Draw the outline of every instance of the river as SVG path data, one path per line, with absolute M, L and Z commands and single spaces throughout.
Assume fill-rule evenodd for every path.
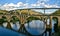
M 43 21 L 37 20 L 32 20 L 31 22 L 27 23 L 24 25 L 26 29 L 30 34 L 35 35 L 41 35 L 42 34 L 45 36 L 45 34 L 43 34 L 46 30 L 46 27 Z M 27 36 L 24 34 L 15 32 L 11 30 L 1 27 L 0 28 L 0 36 L 5 36 L 3 35 L 8 36 Z M 14 30 L 18 30 L 20 28 L 19 23 L 20 22 L 16 22 L 16 24 L 11 23 L 11 25 Z M 50 32 L 54 33 L 54 23 L 55 23 L 52 19 L 52 31 Z M 7 23 L 5 22 L 4 24 L 3 22 L 3 26 L 6 27 Z M 49 32 L 47 30 L 47 35 L 46 36 L 50 35 L 48 34 Z M 29 27 L 28 25 L 29 23 Z

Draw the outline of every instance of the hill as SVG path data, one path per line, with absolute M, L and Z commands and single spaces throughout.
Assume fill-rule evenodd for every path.
M 49 15 L 60 15 L 60 9 L 51 14 Z
M 43 13 L 37 12 L 33 10 L 29 9 L 18 9 L 16 10 L 7 11 L 5 10 L 0 10 L 0 14 L 10 14 L 8 13 L 12 14 L 10 13 L 14 14 L 16 11 L 16 15 L 18 12 L 18 14 L 22 14 L 29 15 L 27 14 L 32 15 L 43 15 Z M 60 15 L 60 9 L 51 14 L 49 15 Z
M 25 9 L 21 10 L 16 10 L 16 12 L 23 14 L 29 15 L 27 14 L 32 15 L 42 15 L 42 13 L 37 12 L 30 9 L 28 10 L 29 9 Z
M 9 11 L 4 10 L 0 10 L 0 14 L 4 14 L 8 12 Z

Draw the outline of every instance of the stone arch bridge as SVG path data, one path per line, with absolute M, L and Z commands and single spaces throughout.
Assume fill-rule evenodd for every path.
M 29 16 L 26 15 L 0 15 L 0 18 L 2 18 L 2 16 L 5 16 L 6 17 L 8 22 L 10 22 L 10 21 L 12 17 L 12 16 L 16 16 L 19 20 L 21 23 L 22 24 L 26 24 L 24 23 L 28 20 L 25 20 L 33 15 L 27 15 Z M 47 15 L 43 16 L 45 15 L 36 15 L 32 16 L 43 20 L 46 19 L 47 21 L 48 17 Z M 60 16 L 54 16 L 50 15 L 49 18 L 50 16 L 50 26 L 52 23 L 52 19 L 53 17 L 57 17 L 58 19 L 58 26 L 60 26 Z M 51 27 L 52 27 L 52 26 L 51 25 Z
M 17 14 L 14 12 L 16 14 L 1 14 L 0 17 L 1 19 L 3 15 L 4 16 L 5 16 L 8 22 L 10 22 L 10 21 L 12 17 L 12 16 L 16 16 L 19 20 L 21 24 L 25 24 L 27 22 L 27 18 L 32 17 L 30 16 L 38 18 L 44 21 L 46 25 L 46 28 L 50 28 L 51 30 L 52 26 L 52 18 L 54 17 L 58 18 L 58 28 L 60 25 L 60 16 L 58 15 L 35 15 L 37 14 L 33 15 L 35 14 L 32 15 L 28 14 L 28 15 L 20 13 L 21 14 Z M 50 22 L 48 26 L 47 24 L 47 20 L 49 16 Z M 25 9 L 27 10 L 29 9 Z M 10 28 L 9 26 L 8 28 Z M 28 12 L 29 12 L 30 11 L 28 11 Z

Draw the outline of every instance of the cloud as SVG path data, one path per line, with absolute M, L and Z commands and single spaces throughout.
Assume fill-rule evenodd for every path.
M 24 5 L 22 4 L 24 3 L 20 2 L 16 4 L 12 3 L 7 4 L 9 3 L 7 3 L 0 7 L 0 9 L 6 10 L 10 11 L 8 10 L 13 10 L 17 9 L 22 6 Z
M 37 3 L 43 2 L 47 2 L 51 0 L 38 0 Z
M 53 5 L 45 4 L 44 7 L 49 8 L 59 8 L 59 6 L 55 5 Z
M 15 5 L 13 3 L 7 4 L 8 3 L 4 4 L 4 5 L 0 7 L 2 10 L 13 10 Z
M 17 7 L 23 6 L 25 4 L 21 2 L 19 2 L 15 5 L 17 5 Z
M 26 8 L 30 8 L 29 7 L 28 3 L 26 3 L 18 2 L 17 4 L 11 3 L 7 4 L 9 3 L 5 3 L 5 4 L 0 6 L 0 9 L 5 10 L 9 10 L 7 11 L 11 10 L 20 9 Z
M 28 3 L 18 2 L 17 4 L 11 3 L 7 4 L 9 3 L 5 3 L 4 5 L 0 5 L 0 9 L 5 10 L 9 10 L 7 11 L 12 10 L 18 9 L 31 8 L 59 8 L 59 6 L 55 4 L 53 5 L 48 4 L 44 3 L 49 1 L 50 0 L 39 0 L 35 3 L 30 4 Z

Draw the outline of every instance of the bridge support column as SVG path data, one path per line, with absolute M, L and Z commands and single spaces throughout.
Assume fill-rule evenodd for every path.
M 42 19 L 47 30 L 48 27 L 47 26 L 47 18 L 45 17 L 43 18 Z
M 52 16 L 50 16 L 50 25 L 49 26 L 51 30 L 52 28 Z
M 11 29 L 12 29 L 10 24 L 9 21 L 6 28 Z
M 25 23 L 24 22 L 24 16 L 22 15 L 20 19 L 21 19 L 21 24 Z
M 20 28 L 19 28 L 18 32 L 21 32 L 26 33 L 27 32 L 24 26 L 24 24 L 21 24 Z
M 23 31 L 24 24 L 22 24 L 21 23 L 20 28 L 18 31 Z
M 58 17 L 58 28 L 60 28 L 60 17 Z
M 19 28 L 18 32 L 22 31 L 21 32 L 25 31 L 24 30 L 24 25 L 25 19 L 23 15 L 21 15 L 20 20 L 21 25 L 20 23 L 20 30 Z
M 46 30 L 48 28 L 47 23 L 47 18 L 45 18 L 45 20 Z

